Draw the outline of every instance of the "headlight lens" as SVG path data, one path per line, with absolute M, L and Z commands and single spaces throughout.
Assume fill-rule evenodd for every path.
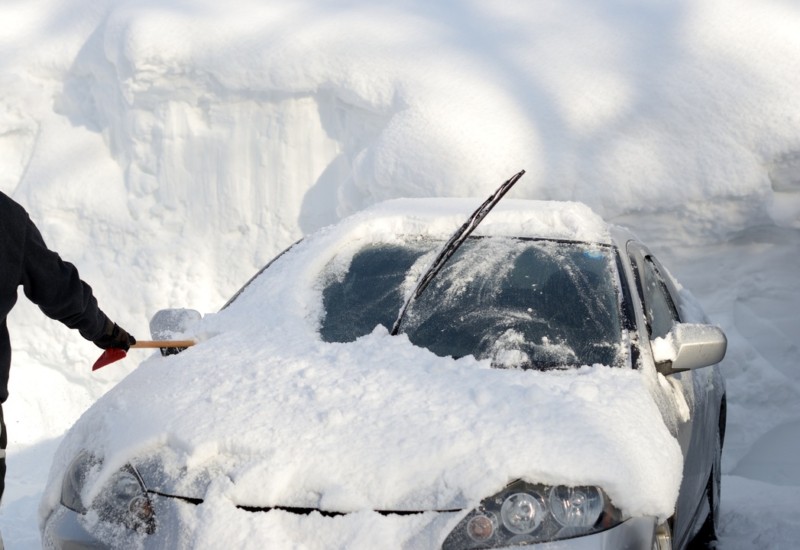
M 503 524 L 511 533 L 520 535 L 532 533 L 538 529 L 542 524 L 544 512 L 544 502 L 539 494 L 521 493 L 513 494 L 504 500 L 501 507 L 501 516 Z
M 81 452 L 67 469 L 62 483 L 61 500 L 62 505 L 80 514 L 84 514 L 91 510 L 96 512 L 100 520 L 123 525 L 129 529 L 139 532 L 150 534 L 155 531 L 155 515 L 152 503 L 142 479 L 132 466 L 127 465 L 115 473 L 88 507 L 84 504 L 81 494 L 90 470 L 100 465 L 102 461 L 85 452 Z
M 587 486 L 572 487 L 562 486 L 553 487 L 516 481 L 494 496 L 486 499 L 465 517 L 447 537 L 442 546 L 443 550 L 459 550 L 478 549 L 538 543 L 587 535 L 607 529 L 621 522 L 621 515 L 600 488 Z
M 602 494 L 597 487 L 573 487 L 557 486 L 550 489 L 549 502 L 550 510 L 554 518 L 558 523 L 567 528 L 590 528 L 596 523 L 603 511 L 605 502 Z
M 471 517 L 467 523 L 466 529 L 469 537 L 474 541 L 480 543 L 485 542 L 491 539 L 497 527 L 497 520 L 494 514 L 488 513 L 490 514 L 481 514 Z

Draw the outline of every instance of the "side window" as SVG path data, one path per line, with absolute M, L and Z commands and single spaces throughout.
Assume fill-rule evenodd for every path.
M 648 256 L 644 263 L 643 284 L 645 311 L 650 338 L 664 337 L 671 329 L 673 324 L 680 320 L 675 306 L 670 296 L 665 283 L 652 259 Z

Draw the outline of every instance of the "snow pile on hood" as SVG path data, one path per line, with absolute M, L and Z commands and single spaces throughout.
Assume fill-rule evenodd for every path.
M 82 445 L 105 458 L 109 474 L 128 461 L 164 451 L 165 469 L 179 479 L 183 466 L 195 471 L 185 483 L 169 487 L 183 495 L 200 469 L 221 473 L 234 483 L 226 497 L 240 505 L 317 507 L 338 512 L 371 509 L 449 509 L 476 504 L 518 477 L 542 483 L 602 486 L 627 515 L 670 515 L 676 497 L 682 462 L 677 443 L 667 430 L 640 373 L 593 366 L 566 373 L 500 371 L 469 358 L 456 361 L 439 358 L 381 330 L 352 344 L 315 344 L 271 327 L 272 335 L 258 330 L 223 334 L 175 358 L 148 360 L 82 418 L 58 455 L 58 462 L 65 465 Z
M 405 200 L 382 205 L 322 231 L 292 248 L 251 284 L 229 308 L 204 320 L 196 330 L 204 342 L 175 357 L 149 359 L 91 408 L 72 429 L 57 454 L 45 506 L 57 504 L 62 470 L 81 448 L 105 459 L 101 481 L 127 462 L 157 458 L 174 481 L 159 490 L 253 506 L 297 506 L 339 511 L 386 509 L 413 510 L 469 508 L 517 478 L 543 483 L 602 486 L 626 515 L 671 515 L 681 478 L 682 458 L 677 441 L 670 435 L 649 392 L 644 372 L 598 366 L 551 373 L 492 369 L 486 360 L 442 358 L 412 345 L 404 335 L 393 337 L 382 327 L 352 343 L 323 343 L 316 334 L 322 299 L 318 279 L 327 262 L 358 236 L 369 241 L 417 233 L 446 237 L 463 222 L 469 201 L 444 201 L 437 217 L 434 201 Z M 607 238 L 607 227 L 583 205 L 512 201 L 491 214 L 480 228 L 483 233 L 526 226 L 534 236 Z M 219 484 L 193 494 L 196 478 L 209 471 L 232 482 L 218 495 Z M 415 215 L 405 220 L 402 209 Z M 547 211 L 546 222 L 537 218 Z

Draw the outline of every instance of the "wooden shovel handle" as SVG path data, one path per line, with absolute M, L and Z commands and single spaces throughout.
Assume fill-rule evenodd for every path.
M 141 340 L 130 346 L 132 348 L 176 348 L 189 347 L 194 345 L 197 343 L 192 340 L 159 340 L 153 341 Z

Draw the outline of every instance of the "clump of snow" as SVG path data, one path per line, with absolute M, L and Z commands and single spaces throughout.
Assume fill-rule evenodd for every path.
M 654 360 L 657 363 L 669 361 L 674 361 L 677 357 L 677 351 L 672 333 L 668 333 L 665 337 L 658 337 L 651 341 L 651 347 Z
M 214 312 L 258 267 L 297 238 L 382 199 L 409 196 L 486 196 L 502 179 L 523 167 L 529 171 L 512 196 L 583 201 L 607 218 L 633 226 L 694 293 L 728 335 L 729 427 L 723 466 L 729 472 L 762 436 L 800 419 L 796 357 L 800 194 L 795 176 L 799 149 L 800 11 L 789 2 L 745 0 L 597 4 L 571 0 L 531 8 L 524 2 L 465 3 L 259 2 L 252 0 L 143 3 L 130 0 L 4 1 L 0 9 L 0 188 L 29 208 L 49 243 L 80 268 L 110 315 L 140 338 L 147 335 L 147 319 L 161 307 L 186 306 Z M 10 469 L 0 522 L 7 546 L 39 548 L 33 511 L 56 440 L 83 410 L 133 369 L 143 352 L 132 352 L 130 360 L 88 375 L 96 350 L 22 300 L 10 318 L 14 352 L 10 400 L 3 406 L 11 440 Z M 769 538 L 776 531 L 800 536 L 796 526 L 754 522 L 758 546 L 777 546 L 791 538 Z M 747 497 L 757 510 L 770 511 L 770 485 Z M 731 505 L 722 529 L 738 534 Z

